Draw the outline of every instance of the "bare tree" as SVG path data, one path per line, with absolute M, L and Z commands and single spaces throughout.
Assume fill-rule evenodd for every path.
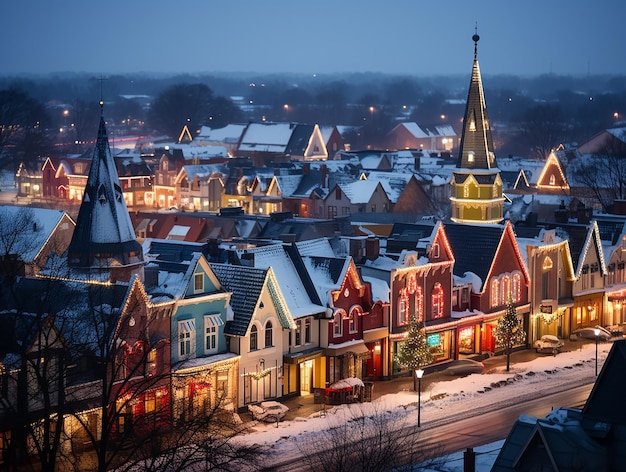
M 598 202 L 605 212 L 611 212 L 614 200 L 626 199 L 626 144 L 616 139 L 609 139 L 596 153 L 579 157 L 570 163 L 571 170 L 576 179 L 575 186 L 587 188 L 590 193 Z
M 519 133 L 521 141 L 525 142 L 531 152 L 531 156 L 542 159 L 545 159 L 554 148 L 564 140 L 566 133 L 566 126 L 561 109 L 558 105 L 548 104 L 542 104 L 530 108 L 525 111 L 519 123 Z
M 419 444 L 419 429 L 416 424 L 411 423 L 408 416 L 400 417 L 396 414 L 379 410 L 371 403 L 361 405 L 353 405 L 348 409 L 339 411 L 329 419 L 328 429 L 316 433 L 314 438 L 297 440 L 297 445 L 310 471 L 329 470 L 340 472 L 380 472 L 398 470 L 404 466 L 424 463 L 429 459 Z

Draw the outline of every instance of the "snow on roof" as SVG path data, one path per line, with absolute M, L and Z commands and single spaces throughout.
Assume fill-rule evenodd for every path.
M 404 126 L 414 137 L 419 138 L 426 138 L 431 137 L 431 134 L 423 130 L 417 123 L 413 122 L 408 122 L 406 123 L 402 123 L 401 126 Z
M 221 142 L 232 144 L 237 144 L 247 125 L 243 124 L 230 124 L 222 128 L 214 129 L 206 126 L 202 126 L 200 132 L 197 136 L 198 140 Z
M 211 174 L 216 173 L 227 173 L 227 169 L 223 165 L 219 164 L 197 164 L 195 165 L 186 165 L 183 167 L 186 174 L 189 180 L 193 180 L 196 176 L 199 179 L 208 178 Z
M 455 285 L 472 284 L 472 289 L 474 293 L 480 293 L 483 284 L 479 276 L 472 272 L 467 271 L 461 276 L 454 276 Z
M 186 145 L 175 145 L 175 147 L 178 147 L 182 152 L 185 160 L 202 159 L 207 159 L 217 157 L 228 157 L 228 152 L 224 146 L 208 146 Z
M 301 278 L 292 261 L 282 244 L 270 244 L 272 245 L 262 246 L 237 251 L 241 257 L 245 254 L 252 254 L 254 267 L 257 268 L 267 269 L 271 267 L 277 280 L 284 298 L 293 317 L 296 318 L 313 314 L 323 311 L 323 307 L 313 303 L 308 295 Z
M 278 152 L 284 151 L 292 135 L 294 127 L 289 123 L 250 123 L 246 129 L 239 146 L 239 150 L 255 151 Z
M 626 143 L 626 128 L 624 127 L 619 127 L 621 128 L 617 128 L 607 129 L 607 132 L 615 137 L 621 141 Z
M 380 301 L 387 304 L 390 300 L 390 289 L 388 284 L 386 281 L 374 277 L 364 276 L 363 279 L 366 282 L 370 283 L 371 287 L 372 299 L 374 301 Z
M 292 196 L 297 189 L 303 177 L 302 175 L 279 175 L 274 177 L 277 182 L 282 196 L 287 197 Z
M 177 237 L 181 237 L 184 238 L 187 234 L 189 232 L 190 228 L 189 226 L 178 225 L 174 225 L 168 234 L 166 238 L 167 239 L 172 239 Z
M 344 193 L 348 198 L 352 204 L 357 204 L 368 203 L 371 199 L 373 194 L 379 183 L 378 181 L 362 180 L 357 180 L 347 184 L 339 184 L 339 186 Z
M 4 254 L 9 253 L 14 254 L 18 254 L 23 261 L 31 262 L 36 257 L 44 244 L 65 215 L 65 211 L 30 207 L 6 205 L 0 207 L 0 221 L 4 221 L 4 232 L 12 225 L 8 222 L 14 221 L 18 222 L 14 229 L 20 229 L 19 234 L 13 235 L 18 237 L 14 242 L 12 238 L 0 238 L 0 253 Z M 25 218 L 30 219 L 28 215 L 32 215 L 32 225 L 26 228 L 22 228 L 19 223 L 24 222 Z
M 326 238 L 319 238 L 316 239 L 301 241 L 295 243 L 298 250 L 302 256 L 336 257 L 329 240 Z

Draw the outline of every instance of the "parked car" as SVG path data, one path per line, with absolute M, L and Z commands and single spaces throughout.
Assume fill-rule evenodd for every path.
M 588 327 L 577 329 L 571 333 L 579 338 L 582 338 L 592 340 L 596 340 L 596 335 L 598 340 L 603 342 L 607 341 L 613 337 L 610 331 L 600 326 L 596 326 L 594 327 Z M 598 335 L 595 334 L 596 328 L 598 331 Z
M 478 373 L 482 374 L 484 369 L 484 363 L 469 359 L 461 359 L 448 362 L 442 372 L 447 375 L 454 376 L 458 375 L 463 376 L 471 374 Z
M 553 335 L 544 335 L 538 340 L 534 342 L 534 347 L 538 353 L 545 353 L 556 354 L 560 352 L 564 345 L 564 341 Z

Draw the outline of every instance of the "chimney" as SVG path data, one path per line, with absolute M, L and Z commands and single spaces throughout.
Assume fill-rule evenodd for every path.
M 324 164 L 322 164 L 321 169 L 321 182 L 322 188 L 327 188 L 328 186 L 328 175 L 327 166 Z
M 369 235 L 365 242 L 365 258 L 372 260 L 378 258 L 380 251 L 380 243 L 377 237 Z
M 296 242 L 296 235 L 294 234 L 281 234 L 278 239 L 285 243 L 289 243 L 292 244 Z
M 243 266 L 250 267 L 254 267 L 254 253 L 252 253 L 244 252 L 241 256 L 241 265 Z

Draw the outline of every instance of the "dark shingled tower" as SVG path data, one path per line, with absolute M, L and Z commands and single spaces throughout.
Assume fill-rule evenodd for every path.
M 73 270 L 101 276 L 108 273 L 110 281 L 129 281 L 133 274 L 139 274 L 143 280 L 144 259 L 142 247 L 136 239 L 131 220 L 124 199 L 116 167 L 110 150 L 104 118 L 101 114 L 98 136 L 87 181 L 77 219 L 77 224 L 68 251 L 68 264 Z M 104 103 L 100 101 L 101 109 Z

